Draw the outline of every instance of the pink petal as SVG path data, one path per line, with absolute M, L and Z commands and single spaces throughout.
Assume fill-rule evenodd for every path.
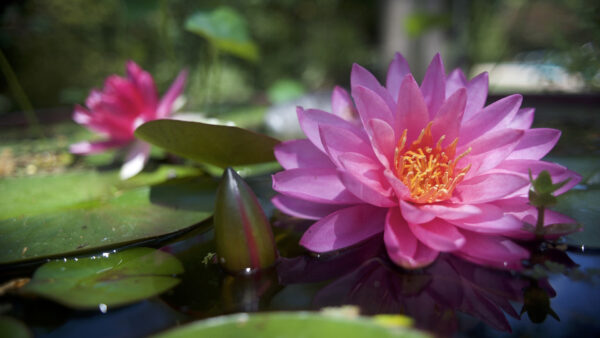
M 509 127 L 515 129 L 529 129 L 533 123 L 535 108 L 523 108 L 519 109 L 517 113 L 511 122 L 510 121 Z
M 132 81 L 113 74 L 106 79 L 102 94 L 102 99 L 99 103 L 104 103 L 109 97 L 113 104 L 121 107 L 120 112 L 134 117 L 143 114 L 146 109 L 154 110 L 157 107 L 147 105 L 141 93 Z M 90 106 L 91 110 L 96 110 L 98 108 Z
M 359 153 L 367 157 L 375 157 L 370 143 L 364 139 L 356 136 L 356 134 L 346 129 L 325 125 L 320 127 L 320 133 L 321 141 L 326 153 L 335 166 L 339 167 L 340 163 L 338 157 L 346 153 L 351 152 Z
M 401 181 L 393 174 L 391 170 L 387 169 L 384 170 L 384 175 L 398 198 L 399 199 L 405 200 L 410 199 L 410 192 L 406 185 Z
M 149 157 L 151 147 L 148 143 L 141 141 L 135 141 L 133 144 L 131 149 L 127 155 L 126 159 L 120 170 L 120 178 L 123 180 L 129 179 L 137 174 L 142 171 L 143 168 Z
M 307 168 L 333 168 L 334 166 L 330 159 L 325 154 L 320 151 L 307 139 L 300 139 L 296 140 L 291 140 L 280 143 L 275 146 L 274 153 L 277 160 L 284 169 Z
M 336 85 L 332 94 L 331 102 L 332 108 L 332 113 L 348 121 L 358 121 L 358 113 L 355 108 L 352 100 L 350 96 L 346 90 Z
M 538 210 L 529 204 L 527 197 L 516 197 L 495 202 L 493 203 L 503 210 L 507 214 L 515 217 L 523 223 L 527 223 L 533 225 L 537 224 Z M 552 210 L 546 209 L 544 215 L 544 226 L 561 223 L 564 224 L 576 224 L 577 221 L 567 216 Z M 504 236 L 521 240 L 531 240 L 535 238 L 535 235 L 531 232 L 523 230 L 520 228 L 513 231 L 504 233 Z M 564 233 L 556 233 L 545 238 L 554 239 L 567 234 L 571 232 L 566 232 Z
M 462 71 L 462 70 L 457 68 L 451 72 L 448 76 L 446 80 L 446 98 L 448 98 L 452 95 L 458 90 L 462 88 L 466 88 L 468 83 L 466 77 Z
M 341 205 L 321 204 L 310 202 L 279 194 L 271 200 L 276 208 L 289 215 L 300 218 L 307 219 L 318 220 L 342 208 L 348 207 L 345 205 Z
M 513 231 L 521 230 L 523 226 L 523 223 L 515 217 L 511 215 L 504 215 L 500 208 L 494 206 L 489 204 L 485 204 L 485 209 L 483 214 L 478 215 L 458 220 L 451 221 L 451 223 L 462 229 L 464 229 L 479 233 L 502 235 L 505 235 Z
M 445 135 L 445 140 L 442 144 L 444 147 L 454 141 L 458 134 L 463 116 L 466 101 L 467 97 L 466 90 L 461 88 L 454 93 L 451 97 L 446 100 L 440 108 L 436 117 L 432 122 L 431 132 L 434 140 L 438 140 L 443 135 Z
M 529 257 L 529 252 L 508 239 L 475 233 L 469 231 L 461 230 L 467 242 L 457 251 L 452 253 L 456 255 L 477 264 L 495 267 L 505 269 L 512 269 L 519 270 L 522 268 L 521 261 Z
M 407 144 L 410 145 L 412 141 L 416 139 L 429 121 L 429 113 L 423 96 L 415 80 L 411 74 L 409 74 L 404 79 L 401 85 L 398 100 L 396 119 L 397 119 L 397 126 L 396 130 L 400 131 L 408 128 L 407 139 Z
M 394 59 L 390 64 L 388 70 L 387 76 L 386 85 L 388 92 L 392 94 L 393 99 L 397 101 L 401 83 L 406 75 L 410 73 L 410 69 L 408 64 L 404 57 L 400 53 L 396 53 Z
M 455 226 L 441 219 L 435 219 L 427 223 L 419 224 L 408 223 L 409 228 L 418 240 L 433 250 L 445 252 L 458 250 L 460 248 L 465 244 L 465 239 Z
M 459 145 L 464 145 L 494 129 L 499 128 L 507 127 L 513 119 L 521 104 L 522 98 L 520 95 L 512 95 L 495 102 L 485 108 L 468 120 L 463 116 L 464 121 L 460 132 Z
M 277 173 L 273 177 L 273 189 L 278 192 L 288 196 L 313 202 L 328 204 L 353 204 L 362 203 L 362 201 L 348 191 L 339 178 L 336 169 L 310 168 L 307 169 L 299 168 L 297 169 L 292 169 Z
M 161 100 L 156 110 L 156 119 L 164 118 L 170 116 L 172 113 L 173 105 L 176 99 L 182 94 L 186 81 L 188 73 L 187 70 L 182 70 L 174 81 Z
M 300 242 L 301 245 L 314 252 L 325 252 L 332 251 L 347 247 L 360 242 L 383 231 L 384 222 L 386 209 L 378 208 L 363 204 L 342 209 L 331 214 L 312 225 L 304 234 Z
M 373 119 L 368 122 L 372 146 L 375 153 L 383 166 L 388 168 L 392 165 L 394 158 L 394 153 L 396 146 L 396 136 L 392 127 L 385 121 L 378 119 Z
M 545 170 L 548 171 L 551 176 L 554 183 L 563 181 L 567 179 L 571 180 L 553 194 L 559 195 L 569 190 L 580 182 L 582 176 L 558 164 L 554 163 L 536 160 L 505 160 L 494 169 L 494 172 L 507 172 L 521 175 L 524 179 L 529 179 L 529 171 L 531 171 L 533 176 L 537 177 L 541 171 Z M 525 193 L 528 188 L 527 186 L 521 193 Z
M 427 106 L 429 114 L 429 118 L 433 118 L 437 113 L 445 98 L 445 92 L 446 90 L 445 85 L 446 81 L 445 76 L 445 72 L 442 60 L 439 53 L 434 56 L 434 57 L 427 69 L 421 88 L 424 100 Z
M 530 129 L 526 130 L 523 138 L 513 151 L 508 157 L 508 159 L 531 159 L 538 160 L 544 157 L 555 145 L 560 137 L 561 133 L 559 130 L 546 128 L 538 128 L 536 129 Z
M 96 122 L 91 112 L 87 109 L 79 105 L 75 105 L 74 111 L 72 117 L 75 122 L 82 125 L 95 132 L 106 135 L 110 135 L 108 131 L 105 126 Z
M 393 125 L 394 118 L 393 117 L 392 111 L 380 95 L 367 87 L 359 86 L 352 86 L 352 97 L 353 97 L 362 122 L 365 127 L 368 127 L 368 121 L 375 119 L 379 119 L 384 121 L 391 125 Z M 370 133 L 368 129 L 366 133 Z
M 417 224 L 426 223 L 432 221 L 436 216 L 436 215 L 408 202 L 401 200 L 399 203 L 401 212 L 403 217 L 408 223 L 412 223 Z
M 464 204 L 452 204 L 438 203 L 436 204 L 425 204 L 419 207 L 422 210 L 432 213 L 437 217 L 447 220 L 451 220 L 462 219 L 471 216 L 481 214 L 484 210 L 476 205 Z
M 153 79 L 151 75 L 147 72 L 143 70 L 134 62 L 130 60 L 126 63 L 127 72 L 129 79 L 135 86 L 142 97 L 142 99 L 147 106 L 153 107 L 154 108 L 147 112 L 148 118 L 153 118 L 154 114 L 154 110 L 158 103 L 158 93 Z
M 467 174 L 466 179 L 476 176 L 489 170 L 495 167 L 507 158 L 523 138 L 524 131 L 513 129 L 504 129 L 491 132 L 475 140 L 467 146 L 471 149 L 468 155 L 458 162 L 458 167 L 462 168 L 471 163 L 471 168 Z M 467 147 L 460 147 L 457 153 L 462 153 Z
M 464 117 L 465 121 L 471 118 L 481 111 L 485 104 L 487 98 L 488 90 L 488 74 L 489 73 L 485 72 L 480 74 L 471 80 L 467 85 L 467 93 L 468 97 L 465 110 L 465 115 Z
M 73 118 L 76 122 L 85 126 L 91 130 L 108 136 L 113 139 L 125 140 L 129 140 L 133 139 L 132 123 L 127 117 L 119 116 L 103 111 L 90 111 L 76 104 L 73 116 Z
M 351 81 L 352 95 L 356 103 L 356 98 L 354 94 L 354 88 L 359 86 L 367 88 L 376 93 L 387 104 L 390 111 L 393 111 L 393 107 L 395 107 L 395 103 L 390 94 L 379 82 L 371 73 L 359 65 L 355 63 L 352 68 L 351 75 Z
M 484 203 L 500 199 L 511 194 L 521 188 L 529 185 L 529 181 L 522 177 L 514 174 L 496 173 L 477 176 L 462 182 L 456 187 L 454 194 L 458 202 L 472 204 Z
M 432 263 L 437 257 L 439 252 L 431 249 L 419 242 L 408 227 L 406 222 L 402 217 L 399 208 L 391 208 L 388 212 L 385 221 L 384 240 L 387 252 L 393 262 L 404 268 L 413 269 L 423 267 Z
M 311 142 L 320 150 L 325 153 L 325 149 L 322 143 L 319 128 L 323 126 L 332 126 L 343 129 L 368 142 L 368 138 L 366 134 L 363 130 L 352 123 L 345 120 L 336 115 L 319 110 L 313 109 L 304 110 L 303 108 L 299 107 L 297 108 L 298 120 L 300 125 L 304 133 Z
M 343 183 L 350 192 L 362 200 L 375 206 L 386 207 L 396 206 L 396 202 L 392 198 L 392 189 L 383 175 L 382 176 L 383 169 L 380 164 L 374 161 L 370 158 L 364 156 L 357 153 L 347 153 L 339 157 L 342 166 L 345 170 L 340 172 L 340 178 Z
M 74 154 L 85 155 L 99 153 L 105 151 L 109 149 L 126 145 L 130 141 L 112 140 L 106 140 L 108 141 L 91 142 L 85 141 L 74 144 L 71 145 L 69 151 Z

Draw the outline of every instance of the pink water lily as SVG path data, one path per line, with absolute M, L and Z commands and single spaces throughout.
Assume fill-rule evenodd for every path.
M 102 90 L 93 89 L 86 100 L 87 108 L 76 104 L 73 117 L 76 122 L 99 134 L 104 135 L 107 139 L 103 141 L 91 142 L 85 141 L 71 145 L 70 149 L 71 153 L 84 155 L 102 152 L 110 148 L 131 146 L 120 174 L 122 180 L 133 176 L 141 171 L 149 156 L 150 144 L 135 139 L 134 132 L 139 125 L 151 120 L 167 118 L 172 114 L 175 101 L 182 93 L 187 75 L 187 71 L 181 71 L 162 99 L 160 99 L 152 76 L 132 61 L 126 63 L 127 77 L 112 75 L 108 77 Z
M 563 193 L 579 182 L 579 175 L 557 164 L 540 160 L 553 148 L 561 133 L 557 130 L 543 128 L 531 129 L 534 109 L 521 107 L 521 95 L 512 95 L 485 106 L 488 88 L 488 76 L 485 72 L 468 81 L 459 69 L 446 76 L 440 55 L 434 57 L 420 86 L 416 82 L 405 59 L 397 53 L 389 68 L 385 88 L 367 70 L 355 64 L 351 74 L 351 97 L 344 89 L 336 88 L 332 96 L 332 113 L 317 110 L 297 108 L 298 119 L 307 139 L 291 140 L 276 146 L 275 155 L 285 171 L 273 175 L 273 188 L 279 193 L 272 201 L 283 212 L 298 217 L 317 220 L 303 235 L 300 244 L 314 252 L 327 252 L 350 246 L 382 232 L 388 256 L 397 264 L 406 268 L 418 268 L 431 264 L 441 252 L 448 252 L 479 264 L 498 267 L 519 269 L 528 252 L 510 239 L 526 240 L 535 238 L 533 234 L 523 229 L 523 222 L 535 224 L 537 210 L 528 204 L 529 170 L 535 175 L 544 170 L 549 171 L 555 181 L 572 178 L 557 194 Z M 545 213 L 545 224 L 572 223 L 572 219 L 548 209 Z

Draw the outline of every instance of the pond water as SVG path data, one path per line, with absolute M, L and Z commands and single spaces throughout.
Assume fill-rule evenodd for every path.
M 507 336 L 592 337 L 600 335 L 598 308 L 600 301 L 600 250 L 597 224 L 598 208 L 593 198 L 598 195 L 599 180 L 597 118 L 589 117 L 590 107 L 573 107 L 573 114 L 538 114 L 538 124 L 564 129 L 563 138 L 552 155 L 554 159 L 581 173 L 585 179 L 568 198 L 560 201 L 558 209 L 574 217 L 587 228 L 576 236 L 553 243 L 529 243 L 532 256 L 522 273 L 498 270 L 475 265 L 450 255 L 441 255 L 433 265 L 423 269 L 408 271 L 395 266 L 387 257 L 379 235 L 347 250 L 318 256 L 308 253 L 298 245 L 299 238 L 310 222 L 289 218 L 274 210 L 267 200 L 271 196 L 269 175 L 264 175 L 250 180 L 273 224 L 280 257 L 275 267 L 249 275 L 234 275 L 224 272 L 216 262 L 211 219 L 174 238 L 162 238 L 142 244 L 175 255 L 183 265 L 183 273 L 179 274 L 180 284 L 159 296 L 121 307 L 108 307 L 101 303 L 96 310 L 77 310 L 40 298 L 24 297 L 9 293 L 0 298 L 0 314 L 22 320 L 36 337 L 133 337 L 150 335 L 184 323 L 225 314 L 243 312 L 315 310 L 353 304 L 359 307 L 361 314 L 370 315 L 385 313 L 403 314 L 412 318 L 416 327 L 441 336 L 476 337 L 500 337 Z M 0 265 L 1 282 L 19 277 L 29 277 L 42 262 L 34 261 L 25 265 Z M 107 259 L 99 252 L 93 252 L 98 260 Z M 568 102 L 558 109 L 565 112 Z

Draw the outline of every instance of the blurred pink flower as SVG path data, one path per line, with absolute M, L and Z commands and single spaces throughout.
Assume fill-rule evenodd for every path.
M 420 87 L 415 80 L 404 57 L 397 53 L 389 68 L 385 88 L 367 70 L 355 64 L 351 74 L 352 99 L 342 88 L 336 87 L 332 96 L 332 113 L 298 107 L 298 119 L 307 139 L 291 140 L 276 146 L 275 155 L 285 171 L 273 175 L 273 187 L 279 194 L 272 201 L 281 211 L 294 216 L 317 220 L 304 234 L 300 243 L 313 252 L 333 251 L 355 244 L 383 231 L 387 254 L 396 264 L 406 268 L 417 268 L 431 264 L 441 252 L 448 252 L 479 264 L 504 268 L 519 269 L 528 252 L 510 239 L 526 240 L 535 238 L 533 234 L 522 229 L 524 222 L 535 224 L 537 210 L 528 204 L 529 169 L 536 175 L 543 170 L 549 171 L 555 182 L 570 178 L 570 182 L 556 193 L 563 193 L 579 182 L 580 176 L 559 165 L 539 160 L 553 148 L 560 135 L 558 130 L 542 128 L 530 129 L 535 110 L 521 107 L 521 95 L 511 95 L 484 107 L 488 89 L 487 72 L 468 81 L 459 69 L 446 76 L 440 55 L 434 57 Z M 570 218 L 547 209 L 544 224 L 573 223 Z
M 141 171 L 149 156 L 150 145 L 142 141 L 135 140 L 134 131 L 140 125 L 151 120 L 167 118 L 172 114 L 175 101 L 182 93 L 187 75 L 186 70 L 181 72 L 160 101 L 153 77 L 132 61 L 126 63 L 127 78 L 114 75 L 108 77 L 102 90 L 93 89 L 86 100 L 87 108 L 76 104 L 73 116 L 74 121 L 93 131 L 107 137 L 105 141 L 93 142 L 86 141 L 71 145 L 70 149 L 72 153 L 85 155 L 101 152 L 110 148 L 130 146 L 130 149 L 120 173 L 122 180 L 133 176 Z

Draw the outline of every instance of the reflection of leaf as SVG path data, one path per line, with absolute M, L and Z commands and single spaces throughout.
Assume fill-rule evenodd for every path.
M 135 132 L 136 136 L 148 142 L 163 148 L 175 154 L 201 162 L 205 162 L 222 167 L 252 164 L 274 161 L 273 148 L 279 141 L 273 138 L 236 127 L 209 124 L 194 122 L 171 120 L 154 120 L 141 125 Z
M 171 255 L 164 252 L 148 248 L 137 248 L 121 252 L 84 258 L 52 261 L 43 265 L 37 269 L 30 283 L 21 290 L 26 293 L 31 293 L 54 300 L 68 306 L 78 308 L 100 308 L 104 313 L 108 307 L 123 305 L 134 302 L 157 295 L 176 285 L 180 281 L 172 275 L 183 273 L 183 267 L 179 261 Z
M 258 48 L 251 40 L 249 36 L 246 21 L 240 14 L 230 7 L 221 7 L 209 12 L 198 12 L 189 17 L 185 24 L 185 29 L 205 38 L 216 47 L 220 50 L 251 61 L 255 61 L 259 58 Z
M 196 322 L 164 333 L 157 337 L 194 337 L 203 336 L 216 338 L 221 337 L 307 337 L 343 337 L 347 338 L 360 337 L 429 337 L 425 333 L 402 327 L 385 327 L 372 320 L 363 317 L 353 318 L 333 317 L 315 313 L 303 312 L 297 312 L 289 313 L 282 312 L 278 313 L 242 314 L 218 317 Z
M 0 219 L 0 263 L 11 263 L 27 260 L 75 254 L 93 249 L 97 250 L 142 240 L 149 239 L 179 231 L 201 222 L 211 216 L 214 203 L 214 186 L 210 185 L 211 179 L 207 179 L 209 183 L 196 185 L 197 189 L 192 189 L 186 184 L 170 187 L 170 195 L 161 197 L 156 205 L 151 199 L 153 188 L 143 187 L 124 192 L 117 192 L 114 198 L 92 199 L 70 207 L 31 216 L 22 216 Z M 57 190 L 47 198 L 60 198 L 61 190 Z M 190 210 L 190 201 L 199 201 L 194 210 Z

